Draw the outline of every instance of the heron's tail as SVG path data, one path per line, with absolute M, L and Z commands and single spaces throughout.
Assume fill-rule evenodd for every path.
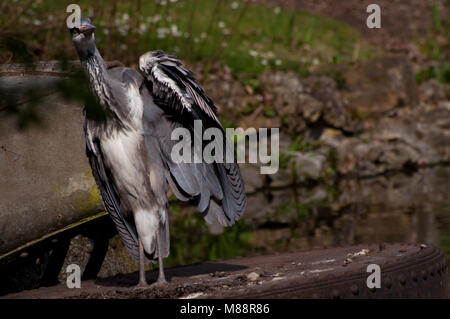
M 170 245 L 169 230 L 169 224 L 167 210 L 166 208 L 154 208 L 152 209 L 147 209 L 137 210 L 134 214 L 135 223 L 138 235 L 143 244 L 146 257 L 153 262 L 157 261 L 160 253 L 163 258 L 166 258 L 169 254 Z

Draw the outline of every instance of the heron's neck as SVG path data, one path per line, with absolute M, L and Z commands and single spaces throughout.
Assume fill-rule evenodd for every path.
M 88 108 L 86 111 L 86 116 L 92 120 L 101 122 L 106 125 L 107 134 L 112 134 L 113 131 L 124 127 L 123 119 L 119 111 L 115 106 L 115 102 L 113 91 L 111 85 L 112 80 L 107 71 L 107 67 L 105 62 L 96 48 L 94 54 L 88 57 L 86 60 L 82 61 L 82 66 L 88 76 L 90 88 L 96 98 L 102 109 L 102 114 L 98 114 L 98 110 L 94 112 L 90 116 Z
M 92 91 L 98 99 L 98 100 L 103 107 L 108 107 L 108 102 L 110 99 L 109 78 L 107 71 L 105 62 L 101 56 L 98 50 L 95 48 L 94 54 L 89 57 L 84 61 L 82 61 L 82 65 L 85 71 L 88 76 L 90 87 Z

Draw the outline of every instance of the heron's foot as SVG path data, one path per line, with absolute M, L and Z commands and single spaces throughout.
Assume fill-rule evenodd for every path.
M 144 281 L 145 282 L 140 281 L 139 283 L 131 288 L 133 290 L 142 290 L 151 288 L 151 285 Z
M 164 287 L 168 285 L 168 283 L 165 278 L 158 278 L 157 281 L 149 285 L 149 287 L 154 288 L 159 288 Z

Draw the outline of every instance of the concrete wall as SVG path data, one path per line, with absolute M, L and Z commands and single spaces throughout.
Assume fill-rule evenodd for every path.
M 64 76 L 51 64 L 46 64 L 31 73 L 23 69 L 10 66 L 0 66 L 0 92 L 3 96 L 0 100 L 0 257 L 5 254 L 25 244 L 101 211 L 102 205 L 85 153 L 82 104 L 64 100 L 56 91 L 55 86 Z M 16 116 L 8 116 L 4 109 L 8 103 L 20 103 L 22 107 L 27 107 L 29 97 L 24 93 L 32 86 L 42 98 L 37 105 L 38 113 L 43 122 L 39 125 L 33 125 L 23 131 L 18 128 Z

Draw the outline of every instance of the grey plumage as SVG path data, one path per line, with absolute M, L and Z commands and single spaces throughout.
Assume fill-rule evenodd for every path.
M 203 128 L 215 127 L 224 131 L 218 119 L 217 110 L 212 100 L 206 96 L 203 90 L 196 81 L 192 72 L 183 68 L 181 62 L 174 57 L 168 55 L 161 51 L 155 51 L 144 54 L 140 59 L 140 69 L 147 75 L 145 83 L 151 93 L 156 104 L 164 108 L 166 114 L 177 114 L 179 119 L 175 119 L 176 123 L 190 129 L 193 134 L 193 120 L 202 120 Z M 176 195 L 184 193 L 197 200 L 199 210 L 206 215 L 210 196 L 222 203 L 223 211 L 217 218 L 226 226 L 232 225 L 241 215 L 245 207 L 246 201 L 244 185 L 240 176 L 239 166 L 235 163 L 197 164 L 176 164 L 168 160 L 171 177 L 176 179 L 171 181 L 174 186 Z M 162 150 L 169 154 L 174 142 L 168 141 L 164 144 L 170 147 Z M 186 195 L 178 196 L 179 200 L 185 200 Z M 199 189 L 192 187 L 199 184 Z M 225 221 L 222 217 L 227 217 Z
M 185 69 L 179 60 L 160 51 L 145 53 L 140 59 L 140 68 L 145 73 L 145 78 L 135 70 L 123 67 L 108 69 L 94 43 L 93 28 L 89 20 L 84 19 L 80 28 L 71 30 L 73 40 L 83 66 L 88 76 L 91 88 L 107 115 L 106 120 L 99 120 L 86 111 L 85 133 L 86 137 L 86 152 L 97 184 L 106 208 L 115 223 L 121 237 L 131 256 L 141 261 L 140 283 L 144 285 L 143 262 L 159 260 L 160 266 L 160 279 L 164 280 L 161 259 L 169 255 L 169 232 L 167 191 L 169 185 L 178 199 L 195 203 L 207 222 L 231 225 L 243 214 L 246 203 L 245 192 L 238 165 L 234 163 L 175 163 L 171 158 L 171 150 L 176 141 L 171 140 L 171 132 L 178 127 L 183 127 L 193 132 L 193 120 L 202 120 L 204 128 L 214 127 L 224 131 L 219 121 L 216 107 L 196 81 L 192 72 Z

